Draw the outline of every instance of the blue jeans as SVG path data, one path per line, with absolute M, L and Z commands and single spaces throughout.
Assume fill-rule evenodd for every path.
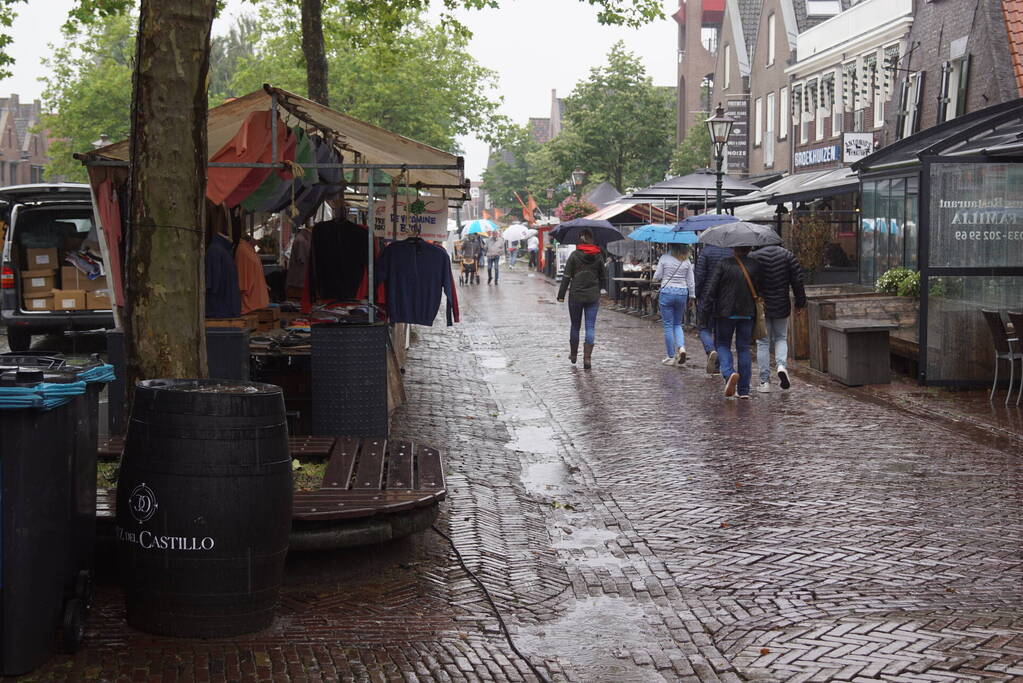
M 738 395 L 749 395 L 752 371 L 752 359 L 751 346 L 754 321 L 750 319 L 717 318 L 717 350 L 721 373 L 726 380 L 735 370 L 732 349 L 732 340 L 734 335 L 738 358 L 738 370 L 739 376 Z
M 768 336 L 762 339 L 756 340 L 759 375 L 761 383 L 769 382 L 771 366 L 770 361 L 771 344 L 774 345 L 775 358 L 778 365 L 786 365 L 788 349 L 787 339 L 788 323 L 789 318 L 765 318 Z
M 688 290 L 684 288 L 668 287 L 660 289 L 659 298 L 659 304 L 662 320 L 667 357 L 674 357 L 678 348 L 685 348 L 684 332 L 682 325 L 688 297 Z
M 488 283 L 492 278 L 495 283 L 499 281 L 499 274 L 500 256 L 487 256 Z
M 518 252 L 518 248 L 512 248 L 508 253 L 508 257 L 507 259 L 509 267 L 513 267 L 516 263 Z
M 570 317 L 570 341 L 577 344 L 580 337 L 580 326 L 585 312 L 585 343 L 590 344 L 595 344 L 595 326 L 597 314 L 599 306 L 599 301 L 588 304 L 573 303 L 570 299 L 568 306 Z

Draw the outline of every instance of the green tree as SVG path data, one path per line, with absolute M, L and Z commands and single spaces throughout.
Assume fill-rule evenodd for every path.
M 491 149 L 491 161 L 482 176 L 483 187 L 487 192 L 496 206 L 507 208 L 520 208 L 519 202 L 515 197 L 516 192 L 524 201 L 529 188 L 530 167 L 529 162 L 532 153 L 538 150 L 540 146 L 533 138 L 528 126 L 513 126 L 502 136 L 498 149 Z
M 687 175 L 701 168 L 706 168 L 710 166 L 713 152 L 713 146 L 708 128 L 705 122 L 707 115 L 698 115 L 696 123 L 688 129 L 685 139 L 675 150 L 670 161 L 670 172 L 672 176 L 680 176 Z
M 121 15 L 85 26 L 79 35 L 66 35 L 64 44 L 54 50 L 44 64 L 51 72 L 44 80 L 43 111 L 40 127 L 48 132 L 53 139 L 49 149 L 50 161 L 46 168 L 47 177 L 62 176 L 74 181 L 85 181 L 85 169 L 71 154 L 91 150 L 91 143 L 105 133 L 113 142 L 126 138 L 130 130 L 131 93 L 135 53 L 135 16 Z
M 589 78 L 578 83 L 566 102 L 565 120 L 579 143 L 572 153 L 585 164 L 582 168 L 605 178 L 621 190 L 633 186 L 644 186 L 662 179 L 667 169 L 675 139 L 675 98 L 670 89 L 655 87 L 638 57 L 626 50 L 623 42 L 618 42 L 609 52 L 607 65 L 591 69 Z

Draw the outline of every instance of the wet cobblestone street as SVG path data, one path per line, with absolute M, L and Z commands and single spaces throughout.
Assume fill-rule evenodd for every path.
M 518 645 L 554 681 L 1023 681 L 1023 454 L 998 449 L 898 411 L 857 399 L 838 388 L 794 381 L 793 389 L 739 402 L 722 399 L 719 379 L 705 375 L 703 351 L 692 337 L 685 368 L 664 367 L 660 324 L 601 309 L 592 372 L 567 361 L 567 313 L 552 286 L 519 270 L 502 273 L 502 284 L 461 288 L 462 324 L 421 329 L 405 374 L 410 403 L 395 418 L 393 437 L 420 440 L 445 450 L 449 492 L 439 523 L 492 593 Z M 481 592 L 462 571 L 442 539 L 430 532 L 380 548 L 291 556 L 279 617 L 268 632 L 222 641 L 191 641 L 145 636 L 125 627 L 119 591 L 102 585 L 83 649 L 74 658 L 57 657 L 33 679 L 155 681 L 533 680 L 526 667 L 509 649 Z

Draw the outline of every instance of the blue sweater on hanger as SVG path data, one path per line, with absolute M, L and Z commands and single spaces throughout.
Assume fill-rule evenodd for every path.
M 388 318 L 390 322 L 407 323 L 431 326 L 439 310 L 441 292 L 447 299 L 446 312 L 447 325 L 451 326 L 459 317 L 452 278 L 450 257 L 443 248 L 429 243 L 419 238 L 410 238 L 405 240 L 393 242 L 386 246 L 376 262 L 375 271 L 375 281 L 385 283 Z

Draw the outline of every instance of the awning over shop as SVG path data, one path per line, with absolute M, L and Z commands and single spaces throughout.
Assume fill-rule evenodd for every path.
M 225 145 L 235 134 L 251 112 L 271 109 L 275 94 L 284 120 L 297 119 L 317 128 L 335 142 L 340 151 L 351 153 L 345 155 L 344 162 L 393 166 L 396 173 L 406 166 L 430 166 L 431 168 L 407 169 L 407 185 L 414 185 L 421 182 L 425 188 L 459 188 L 465 185 L 463 158 L 435 148 L 359 120 L 279 88 L 264 85 L 264 88 L 210 109 L 208 113 L 208 148 L 211 155 Z M 129 158 L 129 141 L 121 141 L 84 154 L 87 165 L 92 158 L 127 162 Z
M 674 213 L 650 204 L 636 204 L 620 202 L 610 204 L 587 216 L 584 218 L 596 220 L 606 220 L 616 223 L 672 223 L 677 220 Z
M 950 157 L 976 155 L 995 157 L 1023 155 L 1023 99 L 1017 99 L 963 115 L 952 120 L 935 126 L 891 144 L 855 163 L 852 167 L 862 175 L 885 172 L 919 165 L 921 157 L 930 156 Z
M 793 175 L 788 178 L 796 180 L 795 184 L 780 192 L 775 192 L 768 202 L 775 205 L 788 202 L 810 201 L 854 191 L 859 187 L 859 177 L 849 166 L 828 171 Z M 815 176 L 802 178 L 799 176 Z

